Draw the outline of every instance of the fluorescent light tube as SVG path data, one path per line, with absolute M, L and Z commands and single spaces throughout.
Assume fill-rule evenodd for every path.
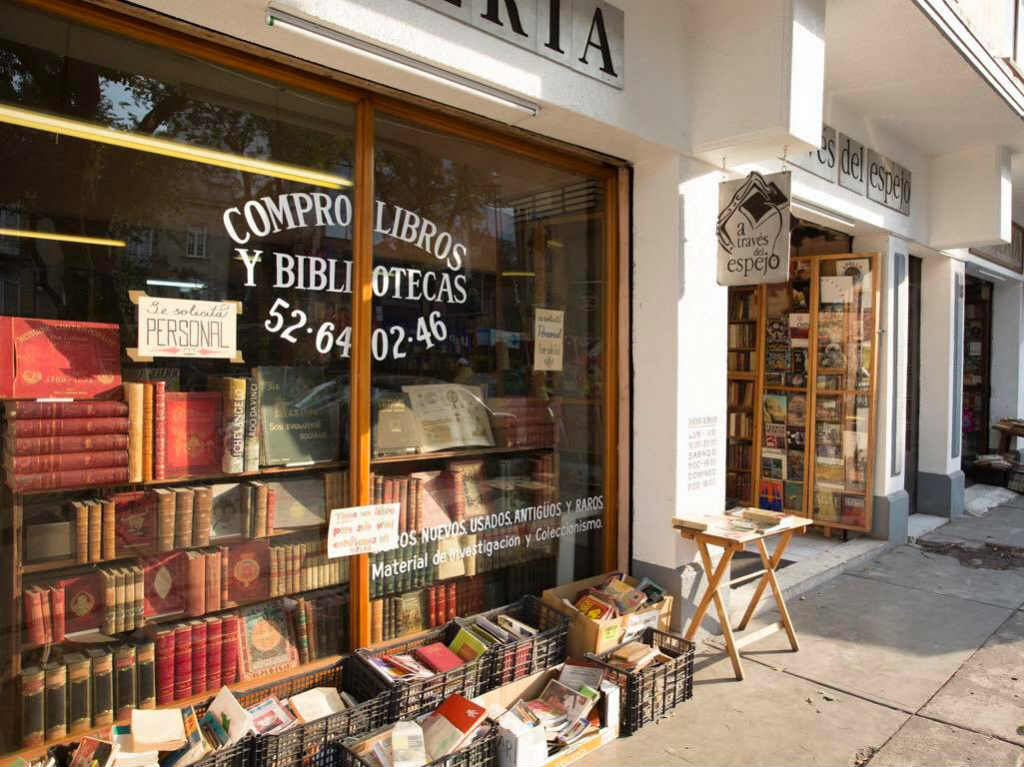
M 97 245 L 115 247 L 125 247 L 126 243 L 121 240 L 66 234 L 37 231 L 0 228 L 0 236 L 20 237 L 45 240 Z
M 145 283 L 149 286 L 154 286 L 178 288 L 182 290 L 195 290 L 205 288 L 206 284 L 202 282 L 189 282 L 158 279 L 147 279 Z
M 357 55 L 385 63 L 391 66 L 489 100 L 506 107 L 514 108 L 533 117 L 540 111 L 539 105 L 526 99 L 433 65 L 284 11 L 271 7 L 267 11 L 267 23 L 271 26 L 280 26 L 300 34 L 333 44 Z
M 856 223 L 854 220 L 831 211 L 813 203 L 793 198 L 791 204 L 793 208 L 801 208 L 812 214 L 826 219 L 851 229 L 856 228 Z
M 46 114 L 8 105 L 0 105 L 0 122 L 52 133 L 164 156 L 332 189 L 353 186 L 350 180 L 334 174 L 243 156 L 155 137 L 107 128 L 81 121 Z

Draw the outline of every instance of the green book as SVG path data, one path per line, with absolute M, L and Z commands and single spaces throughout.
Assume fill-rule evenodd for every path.
M 340 458 L 340 409 L 342 397 L 337 380 L 325 377 L 324 369 L 313 367 L 263 366 L 253 369 L 258 386 L 260 422 L 260 465 L 269 466 L 334 461 Z

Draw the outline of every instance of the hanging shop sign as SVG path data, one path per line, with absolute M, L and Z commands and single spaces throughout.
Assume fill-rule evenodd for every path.
M 129 298 L 137 307 L 137 347 L 126 350 L 130 358 L 138 362 L 150 362 L 156 357 L 192 357 L 210 359 L 227 359 L 233 362 L 244 362 L 236 344 L 237 317 L 242 311 L 242 304 L 237 301 L 210 301 L 153 297 L 141 291 L 129 291 Z
M 790 172 L 784 172 L 768 175 L 752 172 L 746 178 L 724 182 L 719 185 L 719 211 L 717 230 L 719 244 L 717 278 L 718 284 L 725 286 L 785 282 L 789 276 L 790 200 Z
M 414 0 L 450 17 L 571 68 L 580 73 L 620 89 L 624 88 L 624 12 L 603 0 Z
M 906 216 L 910 215 L 912 180 L 912 172 L 896 162 L 829 126 L 823 124 L 821 144 L 819 149 L 793 157 L 783 157 L 786 162 L 829 182 L 856 193 Z

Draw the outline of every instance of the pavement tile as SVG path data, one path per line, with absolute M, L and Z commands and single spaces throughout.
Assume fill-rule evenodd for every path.
M 922 541 L 948 542 L 955 540 L 969 541 L 977 543 L 993 543 L 1020 548 L 1024 548 L 1024 508 L 1019 501 L 1014 501 L 1012 505 L 1007 504 L 994 508 L 982 517 L 965 516 L 953 521 L 934 532 L 921 537 Z
M 880 746 L 909 718 L 906 714 L 778 672 L 756 663 L 746 663 L 746 679 L 742 682 L 733 680 L 727 659 L 695 674 L 694 696 L 670 717 L 635 734 L 609 744 L 575 763 L 587 767 L 619 765 L 792 765 L 849 764 L 860 749 Z
M 1024 725 L 1024 613 L 1016 612 L 962 667 L 923 709 L 921 713 L 980 732 L 1016 742 L 1024 746 L 1024 735 L 1018 733 L 1017 727 Z
M 912 717 L 870 761 L 871 767 L 916 767 L 920 765 L 928 765 L 933 767 L 963 765 L 969 767 L 984 765 L 1000 766 L 1005 765 L 1016 767 L 1024 763 L 1024 750 L 1010 744 L 973 732 L 919 717 Z
M 882 581 L 1009 608 L 1019 608 L 1024 602 L 1024 570 L 995 570 L 961 565 L 957 558 L 924 551 L 913 546 L 901 546 L 891 550 L 862 568 L 851 571 L 847 574 Z

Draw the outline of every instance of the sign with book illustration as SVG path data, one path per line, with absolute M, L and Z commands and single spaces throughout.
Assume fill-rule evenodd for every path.
M 790 208 L 790 172 L 765 175 L 752 171 L 746 178 L 723 182 L 719 186 L 719 212 L 717 224 L 718 248 L 717 280 L 719 285 L 727 286 L 785 282 L 789 276 Z
M 167 298 L 150 296 L 141 291 L 129 291 L 129 298 L 137 307 L 137 347 L 127 349 L 128 357 L 137 362 L 150 362 L 156 357 L 194 357 L 202 359 L 226 359 L 238 363 L 244 362 L 237 348 L 237 317 L 242 311 L 242 303 L 237 301 L 210 301 Z
M 356 555 L 375 553 L 392 549 L 399 545 L 399 516 L 401 507 L 399 503 L 385 503 L 334 509 L 331 510 L 327 541 L 327 555 L 330 559 Z

